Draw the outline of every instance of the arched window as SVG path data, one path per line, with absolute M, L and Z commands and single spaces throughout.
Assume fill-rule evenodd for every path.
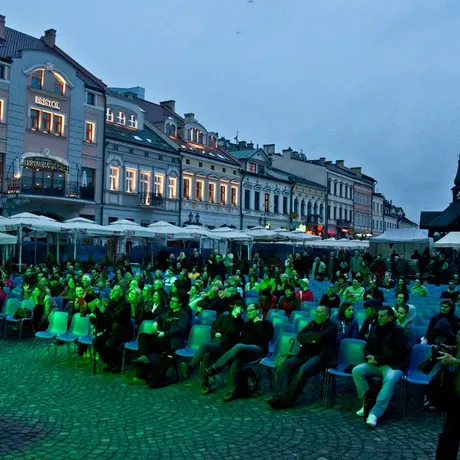
M 312 213 L 312 205 L 310 201 L 308 202 L 307 211 L 307 215 L 311 215 Z
M 321 202 L 319 210 L 319 214 L 322 221 L 324 218 L 324 206 Z
M 167 122 L 165 127 L 165 131 L 167 135 L 176 136 L 176 126 L 171 122 Z
M 295 198 L 294 203 L 294 210 L 293 208 L 294 213 L 297 213 L 295 214 L 299 215 L 298 204 L 298 200 L 299 199 Z
M 318 215 L 318 206 L 316 202 L 315 201 L 313 208 L 313 213 L 315 216 Z
M 38 69 L 33 72 L 31 78 L 31 86 L 34 88 L 38 89 L 42 89 L 43 88 L 44 70 L 42 69 Z
M 65 95 L 65 89 L 66 87 L 64 79 L 59 75 L 56 73 L 53 74 L 54 80 L 53 87 L 55 93 L 61 95 Z
M 305 202 L 306 201 L 302 200 L 301 205 L 301 209 L 300 213 L 301 217 L 304 217 L 305 215 Z

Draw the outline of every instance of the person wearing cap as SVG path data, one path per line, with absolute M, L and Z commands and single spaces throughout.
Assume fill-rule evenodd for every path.
M 359 333 L 358 338 L 362 340 L 367 340 L 369 336 L 371 330 L 377 323 L 378 310 L 382 307 L 382 302 L 377 299 L 368 299 L 364 304 L 364 308 L 366 312 L 366 318 L 363 323 L 360 329 Z
M 308 301 L 309 302 L 314 301 L 314 296 L 313 292 L 309 289 L 309 280 L 306 278 L 299 280 L 300 290 L 296 291 L 294 295 L 299 298 L 300 302 L 304 302 Z

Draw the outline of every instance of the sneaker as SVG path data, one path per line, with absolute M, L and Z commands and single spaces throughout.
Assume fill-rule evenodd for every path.
M 369 427 L 374 428 L 376 427 L 377 423 L 377 418 L 375 415 L 371 414 L 367 417 L 366 423 Z
M 364 406 L 356 412 L 356 415 L 360 417 L 364 417 Z
M 149 360 L 147 356 L 143 355 L 141 356 L 131 362 L 136 363 L 149 364 L 150 361 Z

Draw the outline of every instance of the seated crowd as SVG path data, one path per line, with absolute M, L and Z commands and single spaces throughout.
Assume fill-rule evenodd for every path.
M 229 368 L 229 390 L 223 400 L 231 401 L 248 394 L 248 367 L 269 355 L 270 343 L 277 331 L 276 318 L 281 316 L 307 319 L 303 324 L 296 319 L 292 330 L 298 335 L 288 354 L 278 361 L 274 381 L 275 394 L 267 403 L 276 410 L 294 406 L 309 379 L 336 365 L 340 343 L 347 338 L 365 340 L 363 363 L 350 370 L 361 402 L 369 388 L 368 378 L 381 377 L 382 384 L 374 405 L 366 416 L 366 423 L 374 428 L 389 404 L 396 384 L 408 368 L 412 347 L 417 343 L 456 345 L 459 323 L 454 311 L 460 294 L 453 280 L 441 295 L 439 312 L 431 317 L 424 333 L 420 334 L 415 326 L 416 308 L 409 300 L 428 295 L 420 278 L 410 290 L 403 276 L 395 280 L 393 274 L 383 268 L 379 256 L 374 260 L 367 254 L 355 253 L 350 259 L 344 252 L 322 260 L 318 257 L 312 259 L 306 254 L 289 255 L 282 267 L 269 265 L 256 253 L 245 275 L 233 264 L 233 255 L 228 251 L 224 256 L 215 251 L 207 261 L 195 250 L 190 257 L 169 255 L 160 268 L 147 268 L 134 273 L 128 262 L 109 274 L 98 264 L 86 272 L 77 264 L 49 269 L 41 265 L 28 268 L 16 288 L 20 290 L 22 299 L 31 299 L 33 303 L 33 326 L 36 331 L 45 330 L 56 310 L 68 311 L 70 320 L 75 315 L 89 315 L 95 350 L 106 365 L 105 372 L 120 373 L 122 365 L 123 344 L 138 338 L 138 350 L 132 361 L 137 370 L 131 384 L 147 384 L 153 388 L 166 385 L 168 369 L 176 364 L 175 352 L 185 347 L 194 324 L 210 325 L 210 339 L 201 345 L 190 361 L 183 360 L 179 367 L 184 380 L 197 372 L 201 392 L 206 395 L 213 391 L 213 377 Z M 13 278 L 3 271 L 1 295 L 5 300 L 13 287 Z M 310 288 L 309 278 L 317 285 L 327 285 L 318 299 Z M 143 328 L 143 322 L 150 322 L 150 329 Z M 364 406 L 356 414 L 364 417 Z M 384 297 L 396 299 L 390 305 Z M 357 312 L 361 309 L 363 314 L 358 320 Z M 80 345 L 79 352 L 84 353 L 86 348 Z

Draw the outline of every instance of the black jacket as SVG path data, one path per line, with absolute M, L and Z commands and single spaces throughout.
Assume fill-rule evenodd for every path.
M 334 308 L 339 308 L 340 306 L 340 297 L 337 295 L 333 296 L 335 297 L 330 298 L 326 292 L 322 297 L 320 301 L 319 305 L 324 306 L 326 306 L 331 309 Z
M 269 321 L 263 320 L 257 322 L 249 321 L 245 323 L 241 341 L 241 343 L 250 345 L 254 345 L 258 346 L 263 349 L 264 353 L 268 353 L 268 347 L 269 343 L 273 336 L 274 330 L 272 323 Z
M 170 340 L 170 347 L 173 351 L 184 347 L 187 341 L 189 328 L 189 315 L 182 309 L 174 313 L 170 308 L 168 311 L 161 315 L 158 320 L 158 330 L 165 333 L 165 337 Z
M 408 366 L 406 348 L 406 336 L 403 328 L 399 326 L 394 322 L 390 322 L 384 326 L 377 325 L 371 329 L 364 351 L 366 356 L 370 355 L 374 356 L 378 366 L 382 366 L 387 365 L 394 369 L 404 369 Z
M 298 356 L 302 358 L 310 358 L 319 355 L 324 365 L 329 367 L 335 365 L 337 356 L 337 335 L 338 331 L 337 324 L 330 319 L 328 319 L 319 325 L 314 319 L 310 322 L 298 333 L 297 338 L 301 346 Z
M 367 340 L 370 334 L 371 330 L 377 323 L 377 317 L 373 317 L 375 318 L 366 318 L 363 323 L 359 331 L 358 338 L 362 340 Z
M 116 301 L 111 299 L 103 314 L 97 307 L 96 310 L 97 326 L 98 332 L 105 329 L 112 334 L 120 337 L 124 337 L 129 340 L 132 336 L 131 315 L 131 305 L 123 298 Z
M 221 314 L 212 325 L 211 330 L 211 335 L 214 343 L 218 343 L 228 349 L 239 343 L 242 332 L 245 328 L 245 323 L 241 315 L 235 318 L 231 313 L 227 314 Z M 216 333 L 220 333 L 223 336 L 219 338 L 214 337 Z

